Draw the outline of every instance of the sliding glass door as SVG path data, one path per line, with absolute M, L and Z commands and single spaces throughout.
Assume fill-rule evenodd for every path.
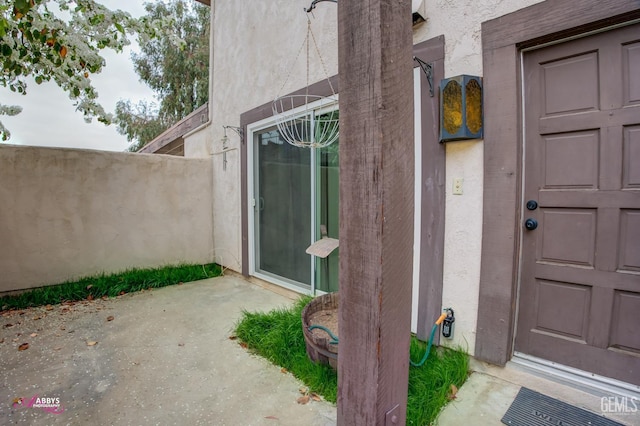
M 328 292 L 338 291 L 338 249 L 324 259 L 316 258 L 306 253 L 306 249 L 314 242 L 325 236 L 338 239 L 339 225 L 338 142 L 321 149 L 294 147 L 283 140 L 275 125 L 253 130 L 253 194 L 252 198 L 254 225 L 253 234 L 253 272 L 262 278 L 307 292 L 317 290 Z

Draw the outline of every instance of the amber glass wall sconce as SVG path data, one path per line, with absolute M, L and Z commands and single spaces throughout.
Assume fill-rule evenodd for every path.
M 440 142 L 474 139 L 482 138 L 483 132 L 482 83 L 482 77 L 466 75 L 462 75 L 441 80 L 440 85 Z

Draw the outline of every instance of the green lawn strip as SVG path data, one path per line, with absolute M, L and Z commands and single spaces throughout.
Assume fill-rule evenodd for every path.
M 407 425 L 423 426 L 433 424 L 441 411 L 448 402 L 455 397 L 455 390 L 453 393 L 450 385 L 460 388 L 467 378 L 469 373 L 469 356 L 464 351 L 432 347 L 430 355 L 422 367 L 410 367 L 407 412 Z M 412 337 L 410 352 L 413 360 L 420 360 L 426 348 L 426 344 Z
M 245 311 L 236 326 L 236 335 L 252 351 L 262 356 L 277 365 L 285 368 L 306 385 L 311 391 L 323 396 L 325 400 L 335 403 L 337 399 L 337 374 L 331 367 L 313 363 L 308 359 L 301 324 L 301 311 L 312 298 L 304 297 L 290 308 L 283 308 L 264 313 L 254 313 Z M 469 358 L 467 354 L 461 351 L 433 347 L 425 364 L 421 367 L 410 367 L 408 396 L 407 425 L 429 425 L 433 423 L 444 406 L 452 397 L 451 388 L 452 384 L 459 388 L 467 378 Z M 412 337 L 410 352 L 413 360 L 417 360 L 421 358 L 427 345 Z
M 221 275 L 221 267 L 216 264 L 208 264 L 204 265 L 178 265 L 146 269 L 132 269 L 114 274 L 101 274 L 59 284 L 28 290 L 20 294 L 0 297 L 0 310 L 20 309 L 51 304 L 56 304 L 66 301 L 75 301 L 106 296 L 114 297 L 124 293 L 129 293 L 151 288 L 156 288 L 214 277 Z

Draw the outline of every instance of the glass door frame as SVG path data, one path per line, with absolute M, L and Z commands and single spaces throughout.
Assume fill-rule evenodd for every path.
M 249 275 L 300 293 L 314 295 L 316 294 L 316 270 L 318 262 L 315 256 L 310 256 L 309 266 L 311 277 L 311 284 L 308 289 L 306 284 L 300 283 L 272 274 L 257 270 L 257 244 L 258 240 L 255 205 L 259 202 L 256 198 L 256 181 L 257 171 L 255 134 L 277 124 L 275 118 L 271 116 L 247 125 L 247 178 L 248 234 Z M 317 227 L 318 199 L 317 168 L 317 149 L 311 149 L 310 167 L 311 217 L 311 230 L 310 241 L 315 243 L 319 238 Z M 313 116 L 338 109 L 338 99 L 336 102 L 329 105 L 321 105 L 322 101 L 313 102 L 296 108 L 290 111 L 293 114 L 301 116 L 312 114 L 311 126 L 314 127 Z

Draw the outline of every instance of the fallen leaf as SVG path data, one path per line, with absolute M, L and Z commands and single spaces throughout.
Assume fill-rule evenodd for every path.
M 39 334 L 35 333 L 31 333 L 30 336 L 31 338 L 32 336 L 32 338 L 37 336 Z
M 93 295 L 89 294 L 86 299 L 90 301 L 94 299 Z
M 53 310 L 53 306 L 49 304 L 50 305 L 46 305 L 45 308 L 48 312 L 49 311 Z
M 57 347 L 52 350 L 56 350 L 57 351 L 62 349 L 62 347 Z
M 185 344 L 181 342 L 182 343 L 178 343 L 178 346 L 182 346 L 180 347 L 185 346 Z
M 449 395 L 446 397 L 450 400 L 452 400 L 456 398 L 456 395 L 458 391 L 458 388 L 453 384 L 451 384 L 450 389 Z
M 0 338 L 0 343 L 4 343 L 5 339 L 3 337 L 1 340 Z
M 23 401 L 23 398 L 21 398 L 17 397 L 19 398 L 14 398 L 13 400 L 13 404 L 22 405 Z
M 310 397 L 307 395 L 303 395 L 305 396 L 302 396 L 297 399 L 297 403 L 303 405 L 307 404 L 310 400 Z
M 93 288 L 93 285 L 89 284 L 91 285 L 87 285 L 86 288 L 86 290 L 91 290 L 89 289 Z
M 33 320 L 40 320 L 41 318 L 41 316 L 37 316 L 33 317 Z
M 65 58 L 67 54 L 67 48 L 64 46 L 63 45 L 60 49 L 59 53 L 62 58 Z
M 112 321 L 114 320 L 114 316 L 108 316 L 106 320 L 108 321 Z
M 23 344 L 19 345 L 18 350 L 21 351 L 27 350 L 29 347 L 29 343 L 21 343 Z
M 87 344 L 87 346 L 94 346 L 99 342 L 95 341 L 88 341 Z
M 100 298 L 103 300 L 107 300 L 108 298 L 109 297 L 105 295 Z
M 278 420 L 278 417 L 274 416 L 267 416 L 263 418 L 273 420 Z
M 322 400 L 320 396 L 319 395 L 315 393 L 311 393 L 310 395 L 311 399 L 317 402 L 321 401 Z
M 233 335 L 228 337 L 230 338 L 228 339 L 232 340 L 236 340 L 237 338 L 237 336 Z
M 281 368 L 281 373 L 285 374 L 289 372 L 288 371 L 286 368 Z
M 119 295 L 123 295 L 127 293 L 125 291 L 121 291 L 119 294 Z
M 14 327 L 13 326 L 13 324 L 9 323 L 8 323 L 3 326 L 6 328 Z
M 248 345 L 244 342 L 240 342 L 240 346 L 245 349 L 249 348 L 248 347 Z
M 307 395 L 309 390 L 308 389 L 307 387 L 303 386 L 302 385 L 299 389 L 299 392 L 304 395 Z

